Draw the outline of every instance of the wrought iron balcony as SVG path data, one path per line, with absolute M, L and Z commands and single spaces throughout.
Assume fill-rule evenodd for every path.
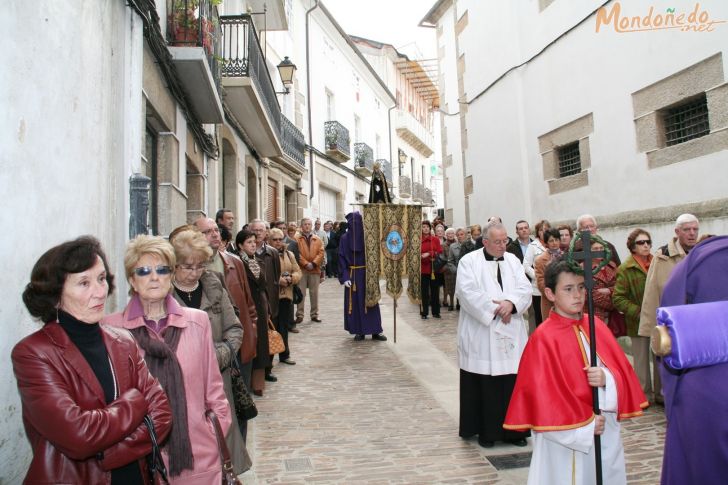
M 374 161 L 372 148 L 365 143 L 354 143 L 355 159 L 355 171 L 364 177 L 368 177 L 372 175 Z
M 432 195 L 432 191 L 430 188 L 424 187 L 424 192 L 423 203 L 427 204 L 431 204 L 433 200 Z
M 303 133 L 284 115 L 281 115 L 282 126 L 281 127 L 281 141 L 284 154 L 291 158 L 302 166 L 305 166 L 305 141 Z
M 333 158 L 338 162 L 343 163 L 347 161 L 351 158 L 350 151 L 350 145 L 349 130 L 337 121 L 328 121 L 324 123 L 325 133 L 325 144 L 326 154 Z
M 410 177 L 399 175 L 399 186 L 398 188 L 399 198 L 410 198 L 412 195 L 412 185 Z
M 412 193 L 412 197 L 414 201 L 422 203 L 424 198 L 424 187 L 421 183 L 417 182 L 414 182 L 413 185 Z
M 223 112 L 220 97 L 220 66 L 218 61 L 221 51 L 220 41 L 222 36 L 217 8 L 212 4 L 211 0 L 175 0 L 168 3 L 168 20 L 167 39 L 172 59 L 193 110 L 202 123 L 220 123 L 223 119 Z
M 264 157 L 280 157 L 284 151 L 281 145 L 281 111 L 259 39 L 250 15 L 245 14 L 230 16 L 220 16 L 223 37 L 222 48 L 222 83 L 226 91 L 226 104 L 237 121 L 249 136 L 257 152 Z

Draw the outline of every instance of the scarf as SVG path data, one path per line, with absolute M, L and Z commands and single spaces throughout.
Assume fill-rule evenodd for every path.
M 194 459 L 192 453 L 188 427 L 185 385 L 181 368 L 175 354 L 183 329 L 178 327 L 167 327 L 164 332 L 164 342 L 150 337 L 147 329 L 145 325 L 130 330 L 141 348 L 145 351 L 145 360 L 151 374 L 159 380 L 160 384 L 168 396 L 174 420 L 168 441 L 165 446 L 168 450 L 169 456 L 169 472 L 171 476 L 179 476 L 184 469 L 192 470 L 194 466 Z
M 654 255 L 650 254 L 646 257 L 640 256 L 636 254 L 633 254 L 633 258 L 644 271 L 646 273 L 648 272 L 653 256 Z
M 256 280 L 260 278 L 261 269 L 255 257 L 250 257 L 243 251 L 242 256 L 243 261 L 246 263 L 253 274 Z

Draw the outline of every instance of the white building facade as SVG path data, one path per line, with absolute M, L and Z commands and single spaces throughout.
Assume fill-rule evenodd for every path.
M 701 2 L 698 6 L 645 1 L 621 2 L 542 0 L 535 2 L 488 2 L 449 0 L 437 2 L 422 21 L 437 28 L 442 98 L 446 210 L 456 225 L 483 224 L 489 216 L 500 215 L 510 230 L 519 219 L 572 223 L 581 212 L 596 215 L 601 231 L 622 253 L 627 234 L 633 227 L 646 227 L 660 245 L 670 236 L 676 216 L 689 211 L 701 219 L 701 233 L 724 234 L 728 228 L 728 200 L 723 181 L 728 175 L 728 114 L 725 54 L 728 37 L 728 5 L 719 1 Z

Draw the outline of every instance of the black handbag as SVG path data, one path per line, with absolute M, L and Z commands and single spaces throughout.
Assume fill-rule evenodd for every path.
M 301 289 L 299 288 L 297 284 L 293 286 L 293 294 L 292 303 L 295 304 L 300 304 L 303 300 L 303 293 Z
M 233 407 L 239 422 L 245 420 L 249 420 L 254 418 L 258 415 L 258 411 L 254 401 L 245 383 L 242 375 L 241 368 L 237 355 L 234 355 L 231 364 L 231 375 L 233 399 L 234 400 Z
M 447 264 L 448 263 L 447 258 L 443 258 L 442 255 L 438 255 L 433 261 L 432 264 L 433 269 L 435 273 L 440 273 L 444 271 Z
M 150 439 L 152 446 L 152 452 L 146 457 L 148 470 L 151 483 L 162 483 L 168 485 L 167 471 L 162 458 L 153 421 L 149 415 L 144 415 L 144 422 L 150 435 Z M 158 476 L 159 480 L 156 479 Z

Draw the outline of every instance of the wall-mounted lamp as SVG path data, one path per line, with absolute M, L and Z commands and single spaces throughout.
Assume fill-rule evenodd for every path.
M 288 56 L 285 56 L 283 61 L 279 64 L 277 66 L 278 71 L 283 84 L 286 91 L 276 92 L 276 94 L 290 94 L 290 88 L 293 84 L 294 73 L 297 69 L 296 65 L 291 62 Z

